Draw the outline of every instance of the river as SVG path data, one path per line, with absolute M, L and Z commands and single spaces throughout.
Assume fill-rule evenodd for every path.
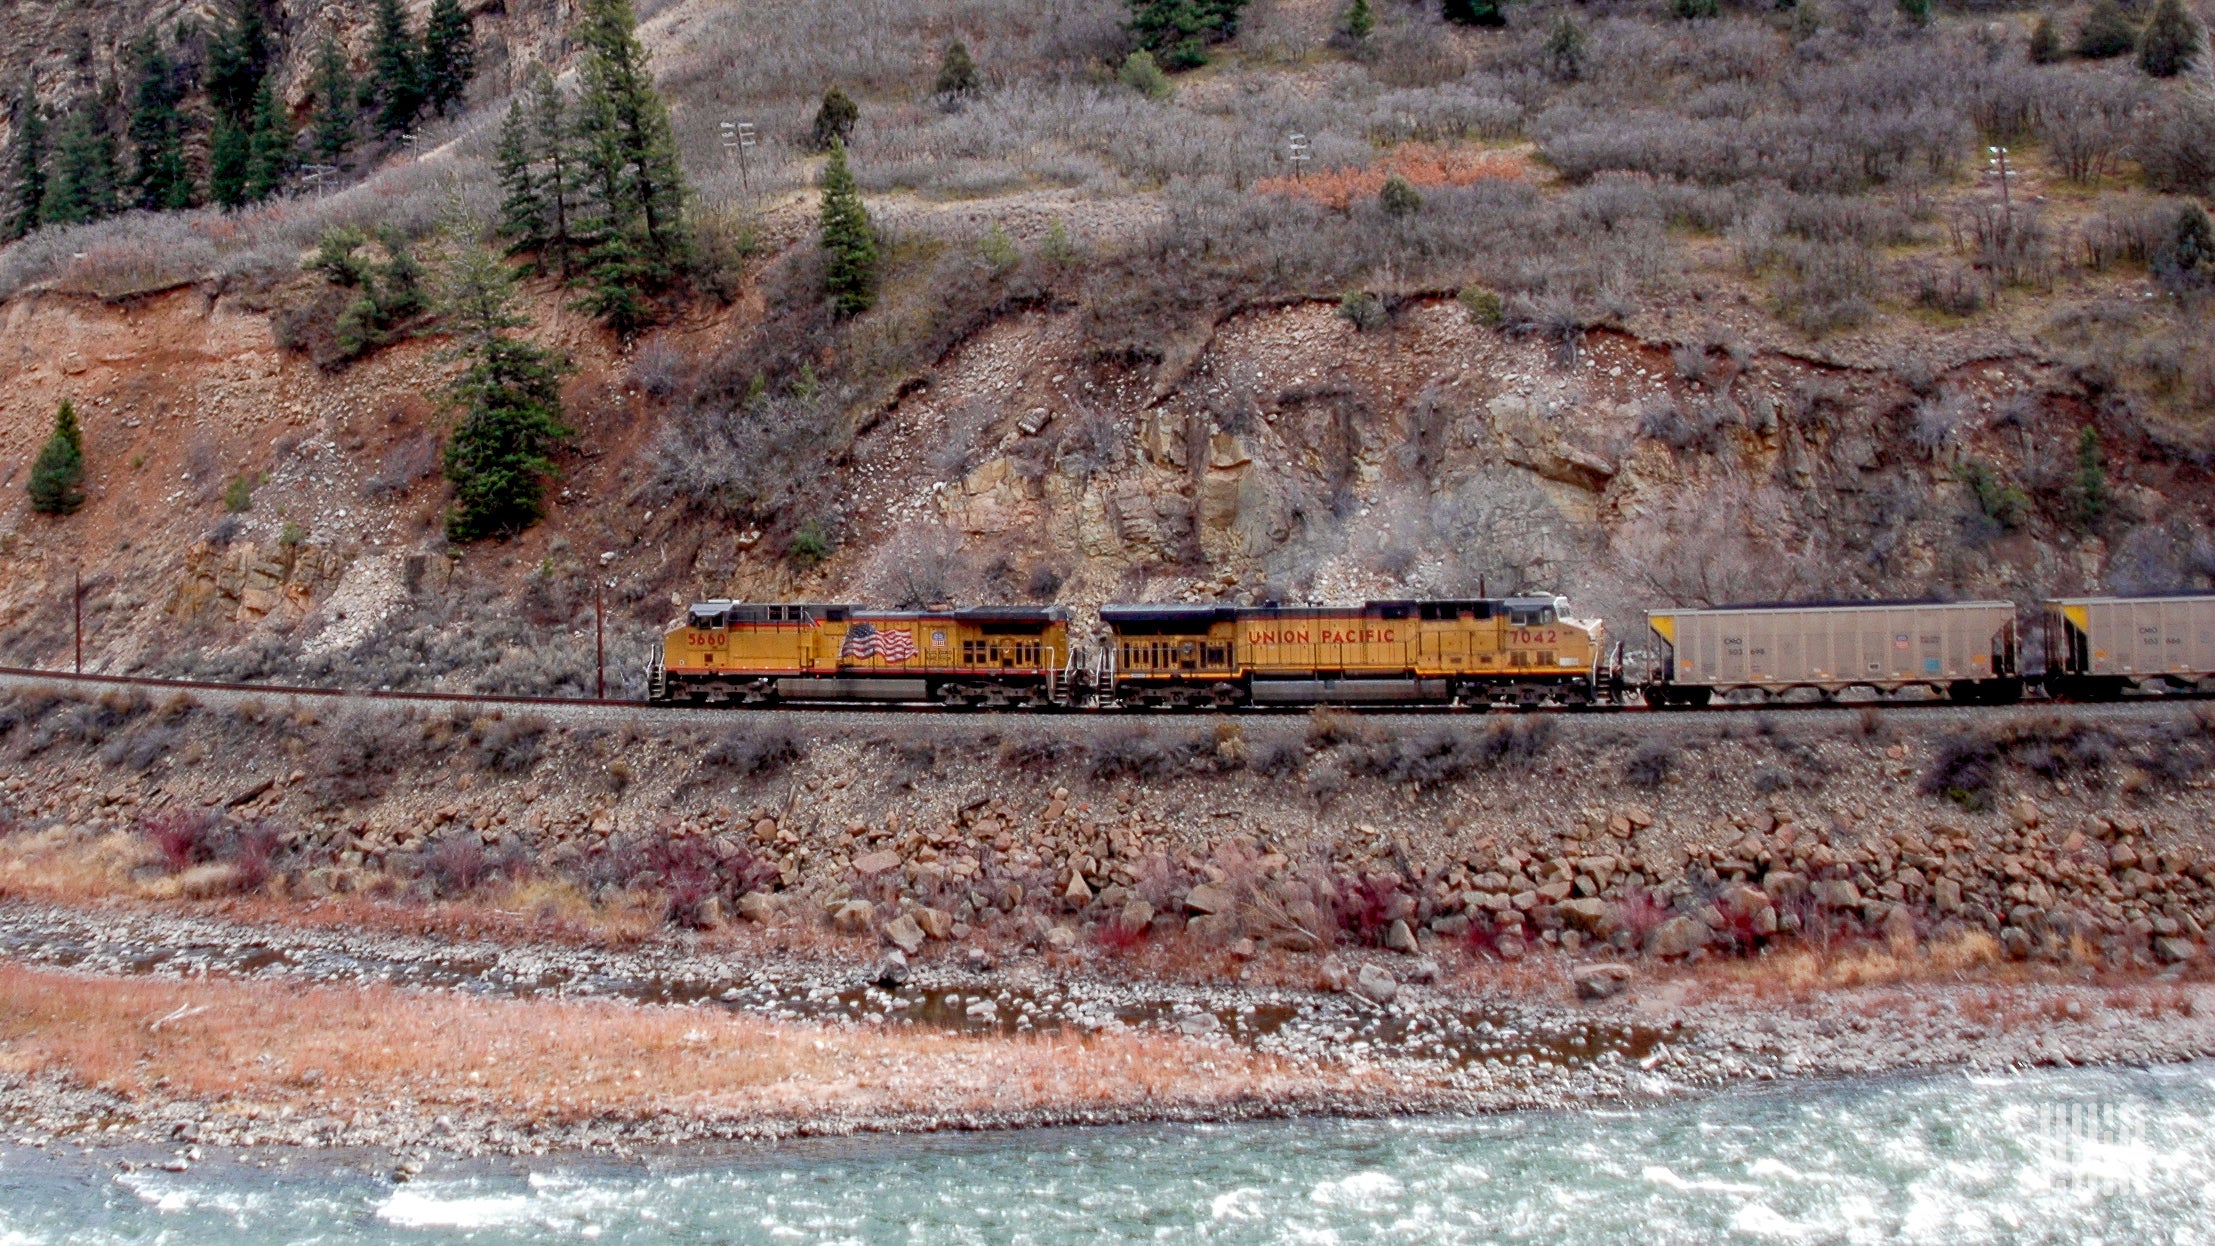
M 132 1153 L 0 1147 L 0 1246 L 119 1243 L 834 1243 L 1482 1243 L 1931 1242 L 2203 1243 L 2215 1240 L 2215 1064 L 2138 1070 L 2080 1070 L 1775 1086 L 1632 1110 L 1384 1120 L 1311 1120 L 1211 1126 L 1162 1126 L 808 1141 L 654 1160 L 435 1161 L 412 1183 L 392 1184 L 377 1157 L 254 1152 L 211 1155 L 181 1174 L 117 1163 Z

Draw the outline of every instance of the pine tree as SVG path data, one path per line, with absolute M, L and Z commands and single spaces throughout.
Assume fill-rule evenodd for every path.
M 815 150 L 828 151 L 834 143 L 850 143 L 859 113 L 858 106 L 839 86 L 835 85 L 826 90 L 813 123 L 812 136 Z
M 81 434 L 72 402 L 65 398 L 58 408 L 52 433 L 34 462 L 26 486 L 31 505 L 38 513 L 55 516 L 68 515 L 81 508 L 86 499 L 83 485 L 85 472 Z
M 1367 0 L 1353 0 L 1342 21 L 1341 30 L 1347 37 L 1357 42 L 1364 41 L 1373 33 L 1375 25 L 1374 14 Z
M 839 315 L 850 316 L 868 310 L 875 301 L 879 256 L 875 231 L 851 173 L 844 144 L 835 141 L 821 179 L 820 244 L 824 252 L 826 291 Z
M 1896 0 L 1896 8 L 1912 25 L 1919 26 L 1927 25 L 1931 15 L 1931 0 Z
M 635 36 L 636 21 L 628 0 L 586 0 L 576 36 L 584 49 L 573 153 L 579 181 L 591 202 L 588 217 L 577 230 L 590 249 L 583 266 L 589 291 L 583 305 L 625 337 L 650 322 L 649 294 L 674 279 L 690 248 L 682 214 L 686 195 L 667 106 L 652 84 L 645 51 Z
M 246 125 L 220 115 L 215 119 L 210 144 L 209 171 L 209 198 L 223 208 L 237 208 L 248 202 L 247 186 L 251 161 L 251 135 Z
M 2161 0 L 2138 43 L 2138 65 L 2146 74 L 2157 78 L 2174 77 L 2190 69 L 2200 50 L 2200 31 L 2180 0 Z
M 498 225 L 500 235 L 509 240 L 509 256 L 540 253 L 546 249 L 551 231 L 549 224 L 550 213 L 538 170 L 539 136 L 531 105 L 535 86 L 530 94 L 515 97 L 504 117 L 495 156 L 496 173 L 504 193 Z
M 543 515 L 545 481 L 558 470 L 551 457 L 574 435 L 561 421 L 560 379 L 566 367 L 554 352 L 510 335 L 531 323 L 515 310 L 513 278 L 496 257 L 480 248 L 471 248 L 458 260 L 448 281 L 441 309 L 455 341 L 457 355 L 469 364 L 446 395 L 459 417 L 445 450 L 445 474 L 455 489 L 455 503 L 446 520 L 449 538 L 463 542 L 514 535 L 528 528 Z
M 2034 25 L 2029 41 L 2028 56 L 2031 63 L 2041 65 L 2057 63 L 2062 59 L 2063 50 L 2050 15 L 2042 13 Z
M 548 255 L 565 278 L 572 274 L 576 243 L 571 230 L 576 200 L 577 166 L 568 145 L 571 126 L 566 100 L 552 76 L 542 73 L 535 82 L 531 109 L 542 146 L 541 155 L 544 166 L 537 181 L 545 216 L 545 252 L 540 263 L 543 269 Z
M 292 169 L 294 160 L 294 134 L 290 122 L 266 80 L 257 92 L 248 144 L 248 155 L 244 192 L 249 201 L 257 202 L 272 196 L 279 190 Z
M 319 161 L 333 165 L 343 157 L 354 141 L 358 114 L 357 100 L 359 88 L 352 76 L 345 53 L 333 35 L 327 33 L 319 52 L 312 90 L 316 103 L 312 122 L 314 151 Z
M 369 100 L 376 105 L 376 126 L 379 134 L 389 136 L 407 132 L 419 116 L 424 102 L 420 47 L 410 30 L 399 0 L 377 0 L 376 25 L 371 61 L 372 73 L 366 88 Z
M 1497 0 L 1443 0 L 1442 14 L 1446 21 L 1462 25 L 1485 27 L 1502 27 L 1507 23 Z
M 173 63 L 151 36 L 142 39 L 133 51 L 139 72 L 127 131 L 133 147 L 132 205 L 150 211 L 178 210 L 190 205 L 192 187 L 183 152 L 182 122 L 178 107 L 183 94 Z
M 46 181 L 46 121 L 41 111 L 33 82 L 27 77 L 16 104 L 12 140 L 7 162 L 9 179 L 4 214 L 0 214 L 0 241 L 14 241 L 27 235 L 39 226 Z
M 41 223 L 60 225 L 81 224 L 114 214 L 118 206 L 114 140 L 97 105 L 85 104 L 72 111 L 58 133 L 53 161 L 40 210 Z
M 1550 32 L 1545 45 L 1553 75 L 1561 81 L 1575 81 L 1581 78 L 1585 57 L 1585 37 L 1573 18 L 1566 12 L 1562 12 Z
M 475 50 L 473 25 L 456 0 L 434 0 L 423 40 L 421 87 L 425 104 L 442 117 L 462 99 L 475 72 Z
M 2127 18 L 2115 0 L 2095 0 L 2080 30 L 2076 43 L 2076 54 L 2087 59 L 2105 59 L 2124 55 L 2132 51 L 2136 43 L 2136 35 Z
M 1128 0 L 1132 33 L 1165 69 L 1189 69 L 1208 63 L 1208 45 L 1235 37 L 1245 0 Z
M 2215 227 L 2206 211 L 2196 203 L 2187 202 L 2179 213 L 2169 250 L 2169 262 L 2180 271 L 2190 273 L 2207 273 L 2215 270 Z
M 218 115 L 228 119 L 243 128 L 249 125 L 254 99 L 267 73 L 273 53 L 262 0 L 227 0 L 227 10 L 220 25 L 211 37 L 208 52 L 207 88 Z
M 964 100 L 974 96 L 980 88 L 979 75 L 974 61 L 964 43 L 957 39 L 948 46 L 944 54 L 934 87 L 935 94 L 942 100 L 950 102 Z

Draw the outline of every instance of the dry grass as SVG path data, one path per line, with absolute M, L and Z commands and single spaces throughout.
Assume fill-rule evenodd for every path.
M 1487 181 L 1528 181 L 1534 173 L 1529 146 L 1509 150 L 1447 146 L 1412 141 L 1393 148 L 1383 159 L 1364 167 L 1339 168 L 1297 178 L 1276 177 L 1256 182 L 1257 192 L 1295 195 L 1344 211 L 1354 200 L 1377 197 L 1390 177 L 1397 176 L 1419 189 L 1446 186 L 1466 186 Z
M 1321 1091 L 1359 1089 L 1358 1075 L 1287 1067 L 1269 1058 L 1168 1038 L 1125 1035 L 976 1039 L 912 1030 L 849 1029 L 778 1024 L 706 1010 L 637 1007 L 603 1002 L 489 1001 L 381 987 L 292 988 L 254 981 L 110 979 L 0 964 L 0 1069 L 19 1074 L 58 1074 L 126 1096 L 158 1094 L 224 1101 L 232 1112 L 284 1109 L 336 1112 L 402 1102 L 422 1108 L 462 1106 L 546 1120 L 639 1119 L 668 1111 L 709 1120 L 800 1122 L 836 1114 L 853 1118 L 1223 1107 L 1247 1100 L 1307 1099 Z

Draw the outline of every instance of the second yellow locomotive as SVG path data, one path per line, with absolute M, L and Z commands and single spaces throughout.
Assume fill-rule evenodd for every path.
M 1128 705 L 1171 707 L 1224 707 L 1246 704 L 1587 704 L 1615 698 L 1620 680 L 1600 622 L 1568 618 L 1566 599 L 1550 597 L 1370 602 L 1357 606 L 1110 605 L 1100 611 L 1112 637 L 1098 676 L 1100 699 Z

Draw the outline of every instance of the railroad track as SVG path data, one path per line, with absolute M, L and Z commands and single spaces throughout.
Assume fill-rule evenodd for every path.
M 1187 718 L 1225 712 L 1258 717 L 1302 716 L 1314 709 L 1306 705 L 1246 706 L 1229 711 L 1104 707 L 1035 711 L 1013 711 L 950 707 L 927 703 L 873 702 L 859 705 L 818 702 L 781 703 L 771 706 L 691 705 L 632 698 L 557 697 L 439 691 L 337 688 L 328 686 L 209 681 L 149 676 L 101 674 L 0 666 L 0 684 L 48 684 L 92 688 L 134 688 L 148 691 L 203 692 L 235 697 L 309 698 L 327 701 L 367 701 L 437 705 L 468 705 L 548 711 L 615 710 L 677 716 L 788 712 L 823 715 L 924 714 L 969 718 L 1007 713 L 1026 719 L 1108 715 L 1146 719 Z M 1871 708 L 1890 713 L 1942 712 L 1972 717 L 2064 706 L 2104 712 L 2174 708 L 2215 698 L 2215 693 L 2179 693 L 2106 701 L 2075 701 L 2027 693 L 2022 701 L 2005 705 L 1963 705 L 1939 699 L 1760 702 L 1717 702 L 1704 707 L 1654 707 L 1642 702 L 1612 705 L 1468 708 L 1453 706 L 1332 706 L 1336 710 L 1368 716 L 1475 717 L 1496 714 L 1602 717 L 1629 714 L 1663 714 L 1690 719 L 1726 715 L 1860 711 Z

